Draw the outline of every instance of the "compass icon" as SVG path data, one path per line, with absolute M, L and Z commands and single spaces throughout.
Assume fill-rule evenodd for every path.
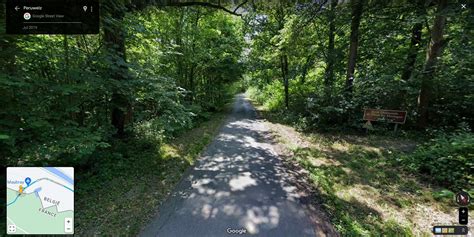
M 456 203 L 461 206 L 467 206 L 470 202 L 470 197 L 468 193 L 463 191 L 462 191 L 456 194 Z

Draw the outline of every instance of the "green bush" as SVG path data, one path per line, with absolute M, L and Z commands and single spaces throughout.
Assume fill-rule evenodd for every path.
M 251 86 L 247 89 L 246 93 L 248 97 L 255 101 L 259 103 L 261 103 L 263 99 L 260 95 L 260 91 L 257 87 Z
M 251 99 L 256 101 L 257 103 L 261 104 L 270 111 L 277 111 L 284 108 L 284 92 L 283 87 L 279 81 L 273 81 L 272 83 L 267 85 L 263 88 L 251 87 L 247 90 L 247 93 Z
M 474 137 L 473 133 L 464 132 L 451 135 L 443 134 L 418 147 L 414 153 L 402 157 L 399 161 L 407 168 L 412 171 L 430 175 L 435 182 L 452 190 L 468 189 L 472 189 L 474 185 Z

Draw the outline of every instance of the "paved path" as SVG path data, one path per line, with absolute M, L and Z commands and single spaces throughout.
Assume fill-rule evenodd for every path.
M 178 237 L 221 236 L 246 236 L 250 235 L 276 237 L 283 236 L 316 236 L 314 225 L 305 210 L 304 205 L 300 203 L 296 188 L 290 184 L 282 163 L 274 152 L 269 135 L 262 122 L 256 119 L 256 111 L 243 95 L 237 95 L 232 112 L 221 129 L 219 134 L 208 147 L 194 167 L 187 172 L 170 197 L 159 209 L 159 213 L 142 232 L 140 236 Z M 246 231 L 243 235 L 236 234 Z

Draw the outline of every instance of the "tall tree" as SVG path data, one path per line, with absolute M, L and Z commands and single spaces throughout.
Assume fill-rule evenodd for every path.
M 286 51 L 286 46 L 282 46 L 284 47 L 280 47 L 280 65 L 284 87 L 285 102 L 285 106 L 288 110 L 289 106 L 289 83 L 288 56 Z M 278 28 L 278 34 L 284 28 L 285 24 L 285 18 L 286 14 L 285 9 L 285 5 L 284 7 L 282 2 L 278 6 L 276 13 Z
M 174 18 L 176 22 L 175 29 L 175 40 L 177 49 L 175 50 L 177 51 L 176 58 L 176 73 L 178 81 L 181 85 L 185 85 L 186 81 L 185 76 L 185 70 L 183 54 L 184 55 L 183 35 L 184 25 L 185 10 L 184 8 L 179 10 L 179 17 Z
M 123 20 L 126 10 L 125 5 L 120 1 L 107 0 L 102 4 L 106 13 L 103 20 L 104 39 L 103 37 L 106 52 L 110 61 L 110 70 L 109 74 L 112 79 L 116 81 L 112 94 L 111 101 L 112 110 L 111 119 L 111 123 L 117 131 L 116 134 L 117 137 L 123 137 L 124 133 L 126 116 L 127 110 L 131 115 L 131 107 L 124 90 L 120 86 L 124 81 L 128 79 L 128 67 L 126 61 L 125 34 L 123 24 Z
M 0 38 L 0 52 L 3 52 L 4 54 L 0 56 L 0 71 L 11 75 L 15 73 L 16 69 L 15 59 L 17 54 L 16 43 L 19 36 L 14 36 L 3 34 L 6 30 L 6 21 L 5 23 L 6 16 L 6 12 L 5 3 L 1 2 L 0 5 L 0 33 L 1 31 Z
M 112 112 L 111 117 L 111 123 L 117 129 L 116 136 L 123 138 L 125 129 L 126 122 L 132 120 L 132 106 L 124 90 L 117 85 L 124 83 L 129 77 L 129 71 L 126 59 L 125 34 L 123 25 L 123 21 L 126 11 L 142 10 L 149 6 L 166 6 L 185 7 L 198 6 L 218 9 L 234 15 L 241 16 L 237 11 L 248 1 L 244 1 L 235 7 L 234 10 L 229 10 L 219 3 L 217 4 L 202 2 L 161 1 L 159 2 L 145 0 L 125 1 L 121 1 L 105 0 L 102 5 L 105 12 L 103 24 L 104 34 L 104 44 L 110 60 L 111 65 L 109 75 L 117 82 L 111 97 Z
M 196 69 L 198 65 L 197 64 L 194 57 L 194 59 L 189 60 L 188 71 L 188 76 L 187 76 L 189 84 L 189 89 L 191 92 L 191 96 L 190 98 L 192 102 L 195 98 L 196 94 L 195 87 L 195 79 Z M 192 23 L 192 27 L 195 31 L 193 35 L 191 40 L 192 42 L 190 46 L 190 53 L 194 55 L 196 51 L 196 36 L 199 32 L 199 21 L 202 16 L 201 12 L 198 8 L 196 12 L 195 11 L 195 16 Z
M 431 29 L 431 38 L 426 55 L 426 59 L 421 76 L 421 86 L 418 99 L 418 111 L 419 115 L 418 119 L 417 124 L 419 128 L 425 128 L 427 125 L 429 113 L 430 99 L 432 93 L 433 85 L 433 77 L 435 73 L 438 61 L 438 59 L 442 54 L 443 48 L 447 45 L 448 40 L 443 37 L 446 24 L 446 16 L 447 0 L 438 0 L 437 5 L 436 16 L 434 20 L 433 26 Z
M 425 0 L 417 0 L 415 6 L 415 13 L 417 18 L 411 30 L 411 39 L 407 57 L 406 64 L 403 70 L 401 77 L 402 80 L 407 81 L 411 76 L 415 66 L 416 60 L 417 55 L 421 46 L 422 32 L 423 23 L 422 19 L 424 14 L 424 4 Z
M 285 52 L 284 48 L 280 57 L 280 61 L 282 74 L 284 86 L 285 101 L 285 105 L 288 110 L 289 107 L 289 84 L 288 65 L 288 57 L 285 53 Z
M 412 27 L 411 31 L 410 44 L 407 55 L 405 65 L 402 72 L 401 77 L 402 82 L 405 83 L 411 78 L 416 64 L 416 59 L 418 54 L 421 47 L 422 36 L 423 20 L 425 12 L 424 7 L 425 0 L 417 0 L 414 4 L 416 20 Z M 399 97 L 400 109 L 404 109 L 406 105 L 406 95 L 407 91 L 404 87 L 400 89 Z
M 363 11 L 364 0 L 353 0 L 350 2 L 351 6 L 351 23 L 350 44 L 348 62 L 346 80 L 346 90 L 350 96 L 352 93 L 353 87 L 354 75 L 356 63 L 359 38 L 359 29 L 361 18 Z
M 336 13 L 336 7 L 338 3 L 338 1 L 337 0 L 333 0 L 332 2 L 331 0 L 331 6 L 329 11 L 328 12 L 329 29 L 328 34 L 328 38 L 327 61 L 327 65 L 325 71 L 325 76 L 324 81 L 326 94 L 325 97 L 329 96 L 330 90 L 331 87 L 334 82 L 334 76 L 335 52 L 335 33 L 336 27 L 335 23 Z

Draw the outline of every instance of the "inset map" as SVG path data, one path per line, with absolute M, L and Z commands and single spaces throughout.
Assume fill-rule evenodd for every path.
M 74 167 L 7 167 L 7 234 L 74 234 L 74 229 L 73 223 L 74 219 Z

